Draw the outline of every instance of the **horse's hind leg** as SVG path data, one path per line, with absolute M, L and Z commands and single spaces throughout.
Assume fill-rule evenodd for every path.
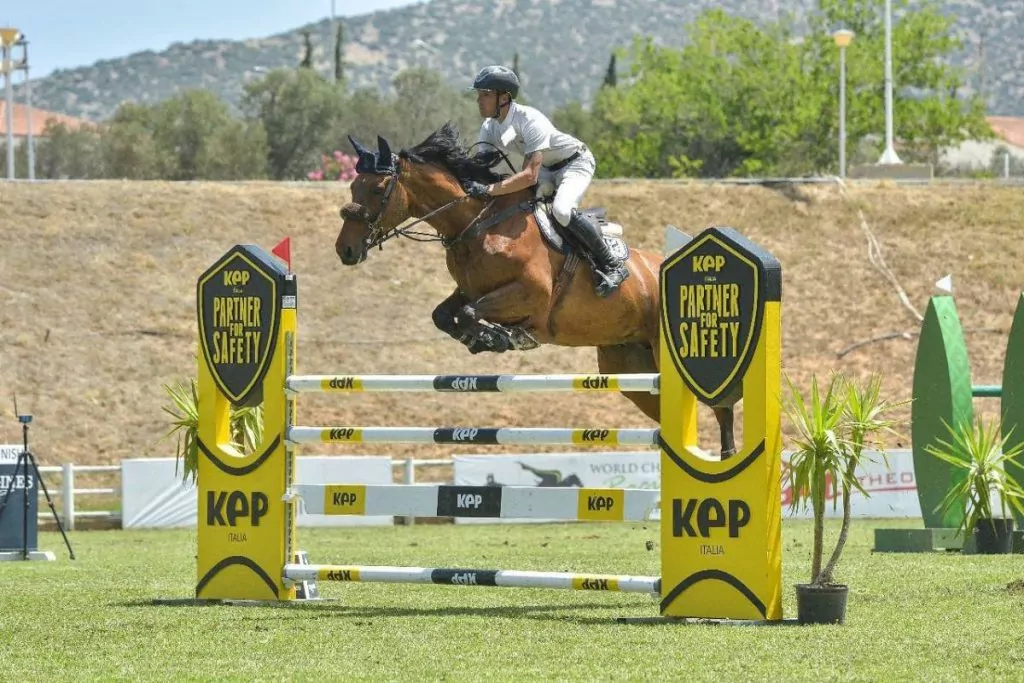
M 650 345 L 638 343 L 598 347 L 598 362 L 600 371 L 605 374 L 626 373 L 651 373 L 659 370 L 654 351 Z M 735 439 L 733 431 L 734 413 L 734 406 L 714 408 L 713 412 L 720 429 L 721 459 L 727 459 L 736 453 Z M 642 392 L 623 392 L 623 395 L 654 421 L 660 422 L 660 396 Z
M 654 373 L 659 371 L 653 348 L 649 344 L 639 343 L 629 343 L 620 345 L 597 347 L 598 365 L 601 373 L 607 374 L 630 373 Z M 622 392 L 625 397 L 634 404 L 651 419 L 656 422 L 660 422 L 660 399 L 658 395 L 644 392 Z
M 736 450 L 734 432 L 733 426 L 734 422 L 734 406 L 731 405 L 727 407 L 717 407 L 712 409 L 720 428 L 720 441 L 721 447 L 720 458 L 724 460 L 736 454 Z

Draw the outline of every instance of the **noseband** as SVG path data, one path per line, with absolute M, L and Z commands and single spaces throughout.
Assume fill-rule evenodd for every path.
M 388 204 L 395 187 L 398 183 L 399 173 L 399 166 L 397 162 L 397 156 L 392 155 L 391 170 L 387 173 L 390 179 L 385 188 L 379 209 L 375 217 L 371 218 L 365 206 L 352 202 L 341 208 L 340 213 L 343 220 L 353 220 L 362 221 L 370 231 L 365 240 L 367 249 L 376 246 L 382 246 L 385 241 L 399 234 L 398 228 L 389 231 L 382 228 L 381 223 L 387 209 Z

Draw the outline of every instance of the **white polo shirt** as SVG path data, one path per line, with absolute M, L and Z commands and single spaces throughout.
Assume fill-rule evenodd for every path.
M 546 167 L 564 160 L 583 147 L 583 143 L 574 137 L 556 129 L 547 116 L 535 108 L 512 102 L 504 122 L 494 118 L 485 119 L 481 127 L 478 138 L 480 142 L 491 143 L 506 153 L 517 170 L 521 168 L 526 155 L 539 151 L 543 152 L 542 165 Z M 479 151 L 487 149 L 489 145 L 481 145 Z

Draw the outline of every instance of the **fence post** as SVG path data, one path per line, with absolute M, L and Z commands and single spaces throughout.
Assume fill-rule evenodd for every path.
M 62 493 L 63 521 L 65 529 L 68 531 L 74 530 L 75 515 L 74 512 L 74 490 L 75 486 L 74 477 L 74 463 L 63 463 L 62 470 Z
M 406 457 L 404 464 L 403 479 L 403 484 L 408 485 L 414 484 L 416 479 L 414 459 L 410 457 Z M 402 517 L 402 524 L 409 526 L 414 525 L 414 517 L 410 516 Z

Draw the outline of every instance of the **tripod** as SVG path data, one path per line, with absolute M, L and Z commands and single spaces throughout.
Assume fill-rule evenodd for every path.
M 43 489 L 46 499 L 55 521 L 69 552 L 70 560 L 75 560 L 74 552 L 53 503 L 45 483 L 40 473 L 34 456 L 28 448 L 28 434 L 29 424 L 32 420 L 32 415 L 17 415 L 18 419 L 22 425 L 23 437 L 23 449 L 19 454 L 15 467 L 14 474 L 11 478 L 4 496 L 0 501 L 0 518 L 1 520 L 9 502 L 20 472 L 23 485 L 22 554 L 22 560 L 30 560 L 30 553 L 28 546 L 28 526 L 31 513 L 30 502 L 30 495 L 35 495 L 34 490 L 30 490 L 30 478 L 29 465 L 30 463 L 36 480 Z M 17 414 L 17 406 L 15 402 L 15 413 Z

